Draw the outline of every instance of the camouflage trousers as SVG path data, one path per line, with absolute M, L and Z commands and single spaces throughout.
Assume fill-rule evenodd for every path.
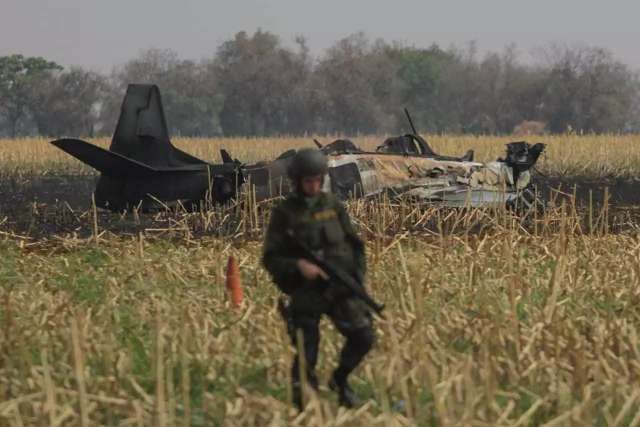
M 297 331 L 301 330 L 302 336 L 306 376 L 308 384 L 317 389 L 318 381 L 315 372 L 318 356 L 318 350 L 320 338 L 319 323 L 322 315 L 327 315 L 341 335 L 345 337 L 346 341 L 342 349 L 338 366 L 334 372 L 333 378 L 338 385 L 346 384 L 348 376 L 359 364 L 372 347 L 375 340 L 375 336 L 373 328 L 372 316 L 367 306 L 357 298 L 350 296 L 330 300 L 321 294 L 311 295 L 307 291 L 303 294 L 293 294 L 291 304 L 287 307 L 285 316 L 292 344 L 297 350 Z M 297 353 L 291 368 L 292 387 L 294 394 L 294 403 L 300 407 L 300 357 Z

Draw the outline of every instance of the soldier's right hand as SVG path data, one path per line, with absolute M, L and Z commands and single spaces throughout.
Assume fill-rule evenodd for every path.
M 305 279 L 310 280 L 315 280 L 319 277 L 326 280 L 330 279 L 327 273 L 318 266 L 310 262 L 305 259 L 298 259 L 297 264 L 298 269 Z

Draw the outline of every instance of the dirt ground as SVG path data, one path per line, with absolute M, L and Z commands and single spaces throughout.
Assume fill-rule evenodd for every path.
M 56 234 L 76 233 L 82 236 L 91 233 L 91 225 L 93 220 L 91 208 L 91 196 L 98 177 L 91 175 L 84 176 L 74 175 L 37 175 L 25 177 L 0 175 L 0 232 L 32 237 L 36 238 Z M 537 176 L 535 180 L 544 200 L 559 203 L 563 198 L 568 199 L 575 194 L 578 208 L 586 212 L 591 198 L 594 211 L 600 211 L 606 194 L 604 188 L 608 189 L 609 207 L 613 232 L 622 231 L 640 224 L 640 182 L 627 179 L 615 178 L 597 180 L 587 177 L 549 177 Z M 114 232 L 135 233 L 157 222 L 157 218 L 150 215 L 143 215 L 134 222 L 128 217 L 105 211 L 98 210 L 98 218 L 101 228 Z
M 634 180 L 613 177 L 604 180 L 587 177 L 574 176 L 564 177 L 545 177 L 537 176 L 536 181 L 539 188 L 543 189 L 546 198 L 553 197 L 553 193 L 559 191 L 568 194 L 574 194 L 574 187 L 578 204 L 587 206 L 589 202 L 589 194 L 591 191 L 593 203 L 601 207 L 604 198 L 606 188 L 608 190 L 609 202 L 614 208 L 632 208 L 640 205 L 640 179 Z

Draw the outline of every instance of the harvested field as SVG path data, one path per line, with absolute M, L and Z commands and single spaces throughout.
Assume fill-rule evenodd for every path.
M 353 385 L 367 401 L 358 411 L 338 408 L 334 395 L 324 388 L 303 414 L 291 409 L 287 375 L 292 351 L 276 307 L 278 294 L 259 262 L 262 236 L 270 202 L 251 204 L 246 201 L 207 212 L 167 212 L 117 215 L 91 209 L 94 172 L 40 140 L 0 141 L 0 421 L 0 425 L 424 425 L 640 425 L 640 304 L 640 216 L 636 214 L 640 198 L 634 188 L 640 165 L 640 136 L 560 136 L 540 139 L 550 147 L 540 164 L 538 182 L 550 204 L 546 213 L 523 222 L 504 210 L 450 210 L 382 200 L 349 202 L 349 209 L 367 245 L 369 269 L 367 282 L 374 298 L 386 304 L 385 319 L 376 319 L 378 343 L 353 378 Z M 205 159 L 216 160 L 218 148 L 224 147 L 244 161 L 272 158 L 285 148 L 310 144 L 307 140 L 176 140 L 177 146 Z M 436 151 L 453 155 L 474 147 L 479 161 L 501 156 L 506 138 L 430 137 Z M 231 254 L 239 261 L 245 298 L 240 308 L 233 308 L 224 285 L 224 269 Z M 320 380 L 326 384 L 342 341 L 327 321 L 321 345 Z M 370 148 L 384 138 L 360 138 L 355 142 Z

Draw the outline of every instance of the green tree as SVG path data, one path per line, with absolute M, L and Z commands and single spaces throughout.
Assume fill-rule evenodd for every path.
M 16 137 L 19 123 L 30 113 L 32 108 L 39 102 L 40 95 L 35 89 L 38 82 L 47 77 L 53 72 L 63 68 L 59 65 L 40 57 L 27 57 L 18 54 L 9 56 L 0 57 L 0 112 L 8 126 L 10 137 Z
M 76 67 L 68 71 L 52 75 L 34 82 L 34 89 L 37 89 L 40 96 L 39 102 L 31 107 L 33 119 L 40 135 L 55 136 L 70 135 L 77 136 L 84 135 L 93 137 L 98 122 L 100 109 L 105 87 L 105 79 L 102 75 Z
M 544 100 L 544 114 L 552 132 L 564 132 L 570 129 L 587 132 L 612 132 L 625 130 L 633 120 L 634 104 L 638 92 L 637 78 L 625 65 L 615 60 L 608 50 L 595 47 L 571 47 L 552 45 L 547 51 L 548 70 Z
M 419 131 L 428 132 L 437 132 L 447 126 L 447 113 L 438 105 L 443 81 L 446 77 L 444 73 L 446 64 L 454 60 L 452 55 L 442 50 L 435 44 L 427 49 L 422 49 L 411 47 L 392 47 L 386 51 L 397 67 L 397 73 L 401 83 L 399 94 L 402 106 L 409 108 L 413 119 Z M 399 128 L 408 130 L 406 120 L 401 109 L 395 112 Z
M 168 127 L 171 134 L 189 136 L 203 136 L 220 134 L 219 113 L 222 106 L 222 99 L 217 90 L 216 78 L 209 62 L 197 62 L 180 59 L 174 50 L 148 49 L 115 70 L 111 77 L 107 95 L 104 98 L 101 119 L 104 134 L 113 130 L 120 112 L 120 106 L 128 83 L 145 83 L 158 85 L 160 89 Z
M 387 53 L 388 46 L 381 40 L 371 43 L 363 32 L 358 32 L 339 41 L 328 50 L 314 71 L 316 90 L 321 96 L 323 109 L 319 112 L 323 122 L 322 131 L 328 133 L 341 133 L 352 135 L 362 133 L 369 134 L 396 129 L 396 113 L 400 108 L 398 97 L 399 89 L 396 66 Z
M 282 47 L 279 38 L 274 34 L 258 30 L 251 37 L 245 32 L 238 32 L 233 39 L 224 42 L 218 49 L 213 66 L 224 102 L 220 119 L 225 135 L 260 135 L 300 134 L 312 128 L 310 109 L 312 105 L 312 93 L 308 84 L 311 73 L 311 65 L 304 39 L 297 38 L 298 51 L 293 51 Z
M 542 90 L 540 85 L 542 76 L 533 66 L 524 66 L 518 63 L 516 45 L 508 45 L 502 53 L 488 53 L 478 65 L 476 79 L 483 83 L 479 88 L 479 96 L 477 104 L 477 121 L 480 125 L 478 130 L 483 133 L 496 134 L 511 133 L 516 125 L 525 120 L 540 120 L 539 108 L 541 104 Z

